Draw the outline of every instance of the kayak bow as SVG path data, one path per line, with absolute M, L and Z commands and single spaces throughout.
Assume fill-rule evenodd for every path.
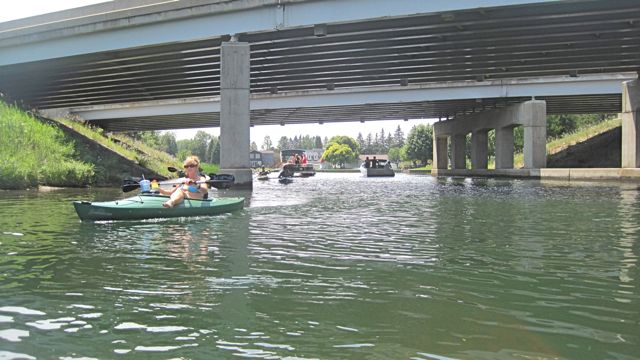
M 73 204 L 77 213 L 81 220 L 95 221 L 98 220 L 135 220 L 157 218 L 164 218 L 214 215 L 231 212 L 242 208 L 244 204 L 244 198 L 218 198 L 206 200 L 191 199 L 185 198 L 183 202 L 171 208 L 165 208 L 161 205 L 170 197 L 156 194 L 140 194 L 135 196 L 120 200 L 103 202 L 74 201 Z

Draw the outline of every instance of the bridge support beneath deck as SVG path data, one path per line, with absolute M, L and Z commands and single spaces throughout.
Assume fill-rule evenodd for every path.
M 250 55 L 250 48 L 248 43 L 240 42 L 225 42 L 221 44 L 220 84 L 221 90 L 220 113 L 220 172 L 235 175 L 235 188 L 252 189 L 252 174 L 249 157 L 250 141 L 250 73 L 249 61 Z
M 639 116 L 640 112 L 640 80 L 637 79 L 632 81 L 623 82 L 622 105 L 622 145 L 621 164 L 622 168 L 640 168 L 640 120 Z
M 546 167 L 546 101 L 532 100 L 517 104 L 511 105 L 503 109 L 497 109 L 475 114 L 467 115 L 434 124 L 434 137 L 433 174 L 446 174 L 448 167 L 447 147 L 450 138 L 452 143 L 451 150 L 452 170 L 466 169 L 465 146 L 465 139 L 467 134 L 471 133 L 471 164 L 473 170 L 478 170 L 485 176 L 488 163 L 488 131 L 495 129 L 496 169 L 513 169 L 514 163 L 514 143 L 513 128 L 517 126 L 524 126 L 524 169 L 537 169 Z

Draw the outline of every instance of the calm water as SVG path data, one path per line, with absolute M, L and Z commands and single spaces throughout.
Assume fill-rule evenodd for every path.
M 225 216 L 140 222 L 80 223 L 71 205 L 72 199 L 103 200 L 125 196 L 116 189 L 64 190 L 49 192 L 0 192 L 0 359 L 210 359 L 244 357 L 279 359 L 640 359 L 640 269 L 640 192 L 638 184 L 582 184 L 513 180 L 435 179 L 429 176 L 400 175 L 392 179 L 365 179 L 356 174 L 318 174 L 315 178 L 299 179 L 287 186 L 273 181 L 256 183 L 253 192 L 225 192 L 222 196 L 247 196 L 246 209 Z

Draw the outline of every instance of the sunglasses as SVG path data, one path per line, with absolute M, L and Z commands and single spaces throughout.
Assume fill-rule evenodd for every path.
M 197 168 L 198 166 L 199 165 L 191 164 L 190 165 L 186 165 L 182 166 L 186 169 L 189 168 Z

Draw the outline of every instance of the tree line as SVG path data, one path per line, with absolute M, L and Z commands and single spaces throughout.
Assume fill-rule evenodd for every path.
M 209 134 L 206 131 L 198 130 L 192 139 L 176 140 L 176 136 L 173 132 L 147 131 L 129 133 L 130 136 L 156 149 L 166 152 L 179 159 L 183 159 L 190 155 L 197 155 L 203 162 L 215 164 L 219 164 L 220 160 L 220 150 L 219 137 Z

